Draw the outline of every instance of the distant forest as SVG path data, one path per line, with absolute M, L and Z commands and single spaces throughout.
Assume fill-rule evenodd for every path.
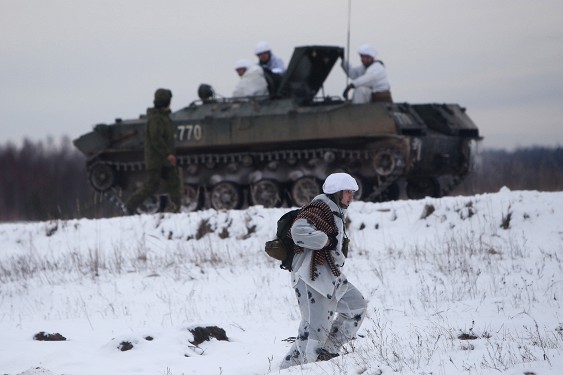
M 56 146 L 53 141 L 33 143 L 25 140 L 20 148 L 10 144 L 0 146 L 0 222 L 29 221 L 39 221 L 59 219 L 110 217 L 121 214 L 114 207 L 90 187 L 86 173 L 84 156 L 74 147 L 69 139 L 65 139 Z M 480 150 L 475 156 L 475 161 L 472 171 L 467 177 L 450 195 L 472 195 L 497 191 L 504 186 L 514 190 L 563 191 L 563 147 L 549 148 L 534 147 L 518 149 L 514 151 L 492 150 Z

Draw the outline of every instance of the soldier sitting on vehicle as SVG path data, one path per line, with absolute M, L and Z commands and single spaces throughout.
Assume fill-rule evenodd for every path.
M 282 59 L 278 57 L 272 53 L 271 48 L 267 42 L 263 41 L 257 44 L 255 48 L 255 53 L 259 60 L 258 64 L 263 68 L 269 69 L 272 73 L 282 75 L 285 71 L 285 65 Z
M 267 42 L 261 41 L 255 46 L 255 53 L 258 58 L 258 65 L 263 68 L 265 77 L 268 83 L 268 89 L 271 97 L 275 97 L 277 90 L 281 83 L 283 75 L 286 69 L 284 61 L 280 58 L 272 53 L 271 48 Z
M 237 84 L 233 93 L 233 97 L 257 96 L 268 95 L 268 85 L 264 75 L 263 69 L 257 65 L 253 65 L 249 60 L 242 59 L 235 62 L 235 69 L 240 78 L 239 82 Z
M 377 51 L 371 46 L 364 44 L 358 50 L 362 64 L 358 66 L 351 68 L 349 62 L 343 60 L 342 67 L 345 72 L 352 81 L 346 88 L 343 95 L 346 100 L 348 99 L 348 93 L 350 89 L 354 89 L 352 100 L 354 104 L 373 102 L 393 102 L 390 90 L 390 86 L 383 62 L 376 59 Z

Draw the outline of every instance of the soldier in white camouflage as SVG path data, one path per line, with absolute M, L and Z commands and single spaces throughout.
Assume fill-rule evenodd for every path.
M 333 173 L 326 178 L 323 187 L 324 194 L 318 195 L 300 211 L 291 229 L 291 235 L 296 247 L 295 255 L 292 263 L 291 282 L 296 294 L 301 316 L 301 320 L 296 339 L 281 364 L 282 369 L 295 365 L 331 359 L 337 356 L 342 346 L 355 336 L 365 316 L 367 304 L 363 296 L 342 272 L 346 257 L 348 240 L 345 230 L 345 212 L 353 197 L 353 192 L 358 190 L 358 185 L 354 178 L 346 173 Z

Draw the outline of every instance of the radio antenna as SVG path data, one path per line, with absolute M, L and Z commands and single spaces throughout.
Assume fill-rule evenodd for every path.
M 351 18 L 351 0 L 348 0 L 348 15 L 347 36 L 346 55 L 346 59 L 345 64 L 347 64 L 347 68 L 349 69 L 350 59 L 349 61 L 350 55 L 350 38 Z M 349 77 L 348 76 L 348 69 L 346 72 L 346 86 L 348 86 Z

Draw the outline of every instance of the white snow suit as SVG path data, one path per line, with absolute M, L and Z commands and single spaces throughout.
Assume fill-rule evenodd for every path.
M 351 69 L 349 63 L 344 61 L 342 64 L 343 69 L 351 80 L 351 82 L 354 86 L 354 91 L 352 99 L 353 103 L 357 104 L 370 102 L 372 98 L 372 93 L 385 92 L 390 91 L 390 86 L 386 72 L 386 71 L 382 63 L 375 61 L 366 69 L 363 64 L 352 68 Z
M 264 72 L 262 68 L 256 65 L 252 65 L 247 68 L 245 72 L 241 77 L 235 88 L 233 93 L 233 97 L 258 96 L 264 95 L 268 95 L 268 87 L 267 82 L 264 76 Z
M 340 208 L 324 194 L 320 194 L 313 199 L 325 202 L 333 213 L 338 232 L 336 249 L 330 252 L 340 273 L 336 277 L 327 263 L 317 266 L 318 275 L 315 280 L 311 280 L 311 266 L 314 250 L 321 250 L 327 242 L 328 238 L 327 234 L 319 230 L 306 219 L 298 218 L 293 225 L 291 229 L 292 238 L 297 245 L 304 248 L 304 252 L 295 254 L 291 276 L 291 284 L 295 291 L 301 315 L 301 319 L 296 340 L 283 360 L 281 364 L 282 369 L 295 365 L 315 362 L 319 354 L 324 350 L 330 353 L 337 354 L 342 345 L 354 337 L 364 318 L 367 307 L 367 303 L 356 287 L 349 282 L 341 270 L 345 261 L 345 257 L 342 252 L 342 246 L 344 235 L 344 221 L 345 209 Z

